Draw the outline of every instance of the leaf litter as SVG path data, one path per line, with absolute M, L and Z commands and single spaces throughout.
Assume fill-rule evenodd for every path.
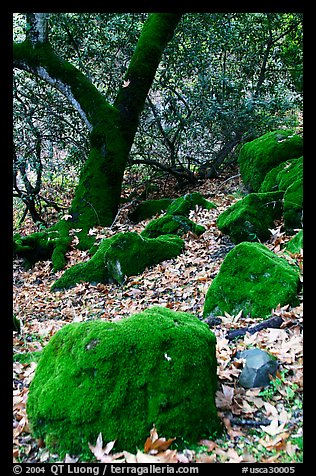
M 81 283 L 66 291 L 50 293 L 50 286 L 64 271 L 53 273 L 51 262 L 39 262 L 30 270 L 25 271 L 20 260 L 15 260 L 13 269 L 14 313 L 21 323 L 21 333 L 14 332 L 13 339 L 14 354 L 17 358 L 13 363 L 13 461 L 39 463 L 60 461 L 59 456 L 49 452 L 42 440 L 35 440 L 31 435 L 26 412 L 26 404 L 29 386 L 36 368 L 37 356 L 52 336 L 67 323 L 84 321 L 90 319 L 119 320 L 154 305 L 164 306 L 177 311 L 190 312 L 202 320 L 205 294 L 218 271 L 225 256 L 234 245 L 227 236 L 221 234 L 216 225 L 216 217 L 239 198 L 240 180 L 236 179 L 222 182 L 220 178 L 207 181 L 196 190 L 217 204 L 217 208 L 208 211 L 198 207 L 190 213 L 190 218 L 207 229 L 199 238 L 191 233 L 184 235 L 185 251 L 175 259 L 158 264 L 138 275 L 127 278 L 123 285 Z M 158 436 L 157 429 L 153 427 L 143 449 L 134 454 L 124 451 L 119 453 L 115 452 L 115 441 L 103 443 L 101 432 L 96 442 L 89 445 L 92 457 L 98 462 L 132 463 L 222 463 L 260 462 L 273 463 L 301 461 L 299 441 L 302 437 L 303 343 L 303 300 L 301 295 L 301 304 L 295 308 L 286 306 L 274 308 L 272 315 L 282 317 L 283 322 L 280 329 L 263 329 L 253 334 L 247 332 L 243 338 L 230 341 L 225 337 L 228 331 L 256 324 L 257 321 L 241 314 L 218 316 L 219 322 L 212 329 L 217 338 L 218 388 L 216 395 L 216 405 L 225 430 L 223 436 L 215 441 L 202 439 L 194 449 L 171 449 L 176 441 L 172 434 L 168 439 Z M 243 389 L 237 382 L 244 362 L 235 358 L 235 353 L 250 347 L 258 347 L 276 356 L 280 364 L 277 376 L 267 388 Z M 89 231 L 96 236 L 98 241 L 120 231 L 142 231 L 150 219 L 134 224 L 127 219 L 127 210 L 123 211 L 111 228 L 95 227 Z M 291 238 L 282 231 L 282 222 L 277 222 L 267 246 L 276 253 L 285 257 L 281 247 Z M 68 253 L 67 268 L 79 262 L 89 260 L 88 254 L 73 248 Z M 83 462 L 78 455 L 66 455 L 63 462 Z M 302 271 L 302 254 L 290 257 L 297 260 Z M 35 231 L 27 221 L 25 234 Z

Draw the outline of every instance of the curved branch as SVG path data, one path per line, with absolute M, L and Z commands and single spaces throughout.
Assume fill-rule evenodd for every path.
M 115 108 L 107 103 L 103 97 L 91 82 L 75 67 L 68 62 L 59 57 L 53 50 L 49 43 L 38 43 L 34 45 L 28 40 L 21 43 L 15 43 L 13 49 L 13 66 L 32 73 L 44 80 L 59 90 L 69 101 L 78 112 L 86 125 L 89 131 L 102 120 L 104 116 L 111 112 L 115 111 Z

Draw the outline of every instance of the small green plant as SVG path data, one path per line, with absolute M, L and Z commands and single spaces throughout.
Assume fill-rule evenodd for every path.
M 277 376 L 275 379 L 271 380 L 270 384 L 263 390 L 258 395 L 268 400 L 272 398 L 277 393 L 279 389 L 285 382 L 285 371 L 280 372 L 280 377 Z

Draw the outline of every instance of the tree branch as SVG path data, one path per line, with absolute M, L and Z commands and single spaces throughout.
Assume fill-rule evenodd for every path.
M 116 109 L 105 101 L 103 97 L 91 82 L 75 67 L 55 54 L 49 43 L 44 44 L 40 43 L 33 45 L 28 39 L 21 43 L 15 43 L 13 47 L 13 66 L 32 73 L 39 77 L 60 91 L 69 101 L 78 112 L 86 125 L 89 131 L 105 117 L 110 113 L 115 113 Z

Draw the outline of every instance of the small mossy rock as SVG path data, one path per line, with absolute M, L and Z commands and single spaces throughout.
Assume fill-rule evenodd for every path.
M 286 245 L 285 247 L 285 251 L 290 252 L 288 253 L 295 254 L 300 253 L 303 248 L 303 229 L 301 229 Z
M 123 232 L 115 235 L 113 237 L 102 240 L 97 250 L 93 255 L 90 260 L 84 263 L 80 263 L 68 269 L 64 273 L 52 286 L 50 290 L 66 289 L 75 285 L 81 282 L 100 283 L 104 283 L 113 282 L 122 283 L 126 277 L 136 275 L 144 271 L 147 267 L 152 266 L 162 261 L 174 258 L 180 254 L 184 245 L 184 241 L 179 237 L 175 235 L 168 235 L 160 236 L 154 239 L 148 238 L 141 236 L 135 232 Z
M 265 241 L 269 238 L 271 234 L 270 230 L 273 226 L 275 220 L 281 217 L 283 209 L 283 192 L 278 192 L 255 193 L 251 193 L 235 203 L 222 213 L 218 217 L 216 222 L 217 226 L 222 233 L 229 235 L 232 241 L 237 244 L 243 241 L 255 242 L 256 241 Z
M 204 317 L 223 315 L 226 312 L 232 315 L 236 315 L 242 310 L 245 315 L 249 314 L 253 318 L 259 318 L 263 319 L 269 317 L 272 309 L 276 308 L 278 304 L 295 306 L 299 304 L 297 295 L 300 282 L 298 269 L 287 262 L 285 258 L 280 258 L 262 244 L 258 243 L 242 242 L 234 247 L 226 256 L 217 275 L 211 284 L 206 294 L 204 308 Z
M 135 210 L 128 215 L 129 219 L 134 222 L 139 222 L 146 219 L 150 218 L 166 210 L 171 203 L 172 203 L 173 199 L 167 198 L 156 200 L 147 200 L 140 203 L 135 209 Z
M 188 216 L 191 210 L 194 210 L 195 206 L 199 206 L 208 210 L 212 208 L 216 208 L 216 205 L 212 202 L 205 199 L 201 193 L 197 192 L 192 192 L 176 199 L 167 207 L 166 213 L 172 215 L 179 215 Z
M 161 235 L 171 234 L 175 234 L 181 236 L 189 231 L 190 231 L 199 237 L 205 231 L 204 227 L 195 223 L 191 220 L 184 216 L 180 215 L 171 215 L 167 214 L 163 216 L 153 220 L 149 223 L 141 233 L 141 235 L 150 238 L 155 238 Z
M 303 156 L 296 159 L 288 160 L 280 164 L 276 167 L 269 171 L 266 176 L 259 189 L 260 192 L 266 192 L 280 190 L 286 191 L 287 188 L 295 181 L 299 179 L 303 180 Z
M 215 393 L 217 389 L 216 360 L 216 338 L 206 325 L 192 315 L 160 307 L 153 307 L 115 323 L 101 320 L 67 324 L 53 336 L 43 351 L 29 390 L 27 405 L 27 413 L 33 436 L 44 440 L 47 447 L 62 454 L 83 454 L 88 451 L 88 443 L 94 443 L 101 431 L 104 442 L 116 440 L 115 449 L 134 452 L 142 447 L 154 423 L 158 432 L 168 438 L 177 437 L 177 442 L 195 443 L 202 437 L 214 437 L 222 431 L 215 405 Z
M 301 179 L 297 180 L 288 187 L 284 194 L 284 221 L 285 227 L 288 233 L 293 234 L 295 233 L 295 229 L 299 229 L 303 227 L 303 183 Z
M 303 153 L 303 139 L 291 130 L 277 130 L 265 134 L 254 140 L 243 145 L 240 151 L 238 159 L 240 169 L 241 177 L 246 187 L 251 191 L 258 192 L 265 177 L 269 171 L 283 162 L 290 159 L 301 157 Z
M 264 387 L 270 384 L 270 376 L 275 376 L 278 368 L 278 362 L 275 356 L 272 355 L 267 352 L 257 348 L 253 348 L 241 352 L 237 352 L 236 357 L 239 359 L 245 359 L 245 364 L 240 375 L 238 380 L 240 385 L 246 388 Z

